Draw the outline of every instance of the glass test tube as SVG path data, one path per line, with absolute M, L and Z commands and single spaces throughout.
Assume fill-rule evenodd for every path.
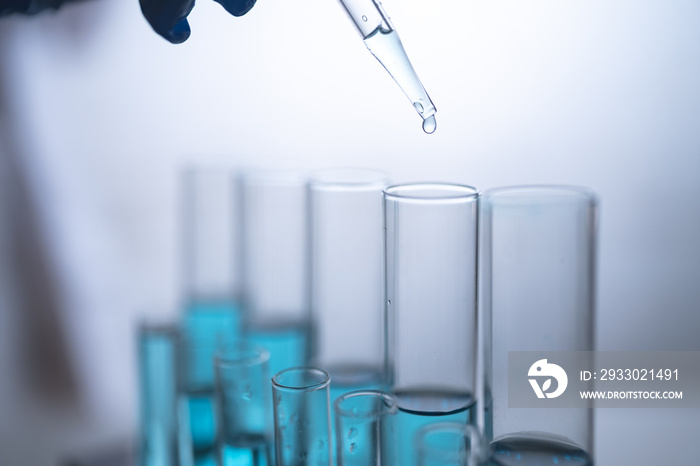
M 177 464 L 176 382 L 176 355 L 177 329 L 175 324 L 143 322 L 138 329 L 138 358 L 140 393 L 140 419 L 139 466 L 169 466 Z
M 383 314 L 382 293 L 383 275 L 382 252 L 383 242 L 382 219 L 382 190 L 387 184 L 387 177 L 383 172 L 359 169 L 332 169 L 314 172 L 309 180 L 311 264 L 311 302 L 316 348 L 315 363 L 332 374 L 331 397 L 332 402 L 342 393 L 353 390 L 383 388 L 383 339 L 382 330 Z
M 187 169 L 182 176 L 182 202 L 183 208 L 182 221 L 184 261 L 183 271 L 186 307 L 184 318 L 184 333 L 211 334 L 223 331 L 236 334 L 240 333 L 240 311 L 237 300 L 240 289 L 240 281 L 236 266 L 239 241 L 237 202 L 231 171 L 224 168 L 198 168 Z
M 475 426 L 452 422 L 429 424 L 417 431 L 416 440 L 416 447 L 418 451 L 418 466 L 478 466 L 485 464 L 482 460 L 482 449 L 480 437 L 478 430 Z
M 329 391 L 330 377 L 328 373 L 319 369 L 308 367 L 298 367 L 284 370 L 272 377 L 275 432 L 275 448 L 278 466 L 331 466 L 331 449 L 330 404 Z
M 594 347 L 594 293 L 596 198 L 591 192 L 581 188 L 550 186 L 534 186 L 493 189 L 484 193 L 482 200 L 482 260 L 481 310 L 485 343 L 485 377 L 479 388 L 487 402 L 480 411 L 479 423 L 492 447 L 492 462 L 497 465 L 526 464 L 567 464 L 583 466 L 593 464 L 593 410 L 588 408 L 508 408 L 508 353 L 516 351 L 592 351 Z
M 182 216 L 185 308 L 181 320 L 181 339 L 178 346 L 178 389 L 180 393 L 178 405 L 180 456 L 182 466 L 203 464 L 215 457 L 216 422 L 215 415 L 213 358 L 218 345 L 230 343 L 240 338 L 241 328 L 241 312 L 235 298 L 237 281 L 235 257 L 237 243 L 235 224 L 236 211 L 231 171 L 223 168 L 190 168 L 182 174 Z
M 273 423 L 270 375 L 268 366 L 269 351 L 246 343 L 239 343 L 233 346 L 220 350 L 215 358 L 217 411 L 219 420 L 218 439 L 218 450 L 219 464 L 223 466 L 231 465 L 270 466 L 274 464 L 272 455 Z
M 337 447 L 336 457 L 338 466 L 390 466 L 397 465 L 396 419 L 398 411 L 398 403 L 396 397 L 388 393 L 375 390 L 360 390 L 346 393 L 335 400 L 334 406 Z
M 242 202 L 243 250 L 243 295 L 248 321 L 246 326 L 247 338 L 270 351 L 270 372 L 274 374 L 284 369 L 307 364 L 310 354 L 310 312 L 308 300 L 308 240 L 306 180 L 307 172 L 296 168 L 264 168 L 247 168 L 242 172 L 239 181 Z
M 391 186 L 384 191 L 384 223 L 386 231 L 386 366 L 392 392 L 397 396 L 399 408 L 399 465 L 416 465 L 413 444 L 416 431 L 425 424 L 440 421 L 471 422 L 473 414 L 477 347 L 476 285 L 478 192 L 470 186 L 429 183 Z

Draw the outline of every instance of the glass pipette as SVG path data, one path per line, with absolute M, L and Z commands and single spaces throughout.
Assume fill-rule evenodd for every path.
M 389 18 L 378 0 L 339 0 L 363 39 L 366 46 L 393 78 L 411 102 L 415 109 L 423 119 L 423 130 L 427 133 L 433 133 L 436 128 L 436 121 L 435 117 L 436 109 L 419 79 Z

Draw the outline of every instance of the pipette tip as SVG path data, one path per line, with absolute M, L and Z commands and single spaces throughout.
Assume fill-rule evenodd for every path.
M 436 120 L 434 114 L 423 120 L 422 127 L 425 133 L 430 134 L 434 133 L 437 127 Z

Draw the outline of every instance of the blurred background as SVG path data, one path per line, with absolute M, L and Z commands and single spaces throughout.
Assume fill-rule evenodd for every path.
M 67 5 L 54 13 L 0 19 L 0 465 L 54 465 L 73 457 L 130 448 L 135 437 L 137 406 L 134 325 L 142 315 L 177 314 L 181 273 L 178 222 L 178 176 L 185 165 L 223 163 L 264 156 L 304 158 L 318 166 L 362 166 L 387 170 L 395 181 L 435 180 L 468 183 L 481 189 L 514 184 L 557 183 L 589 186 L 600 195 L 597 342 L 601 350 L 700 350 L 700 94 L 700 3 L 694 0 L 530 1 L 461 2 L 454 0 L 384 0 L 384 4 L 419 75 L 438 110 L 436 134 L 425 135 L 420 119 L 402 93 L 367 50 L 335 0 L 261 0 L 247 16 L 234 19 L 213 1 L 200 0 L 190 17 L 192 37 L 177 47 L 157 36 L 142 17 L 137 0 L 92 0 Z M 699 410 L 600 410 L 595 421 L 598 465 L 698 464 L 691 447 L 700 429 Z

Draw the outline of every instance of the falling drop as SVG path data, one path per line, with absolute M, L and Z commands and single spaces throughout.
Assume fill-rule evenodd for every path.
M 363 14 L 362 19 L 364 22 L 367 22 L 367 16 L 364 16 Z
M 431 115 L 431 116 L 425 119 L 424 120 L 422 126 L 424 132 L 428 134 L 432 134 L 436 129 L 436 120 L 434 115 Z

